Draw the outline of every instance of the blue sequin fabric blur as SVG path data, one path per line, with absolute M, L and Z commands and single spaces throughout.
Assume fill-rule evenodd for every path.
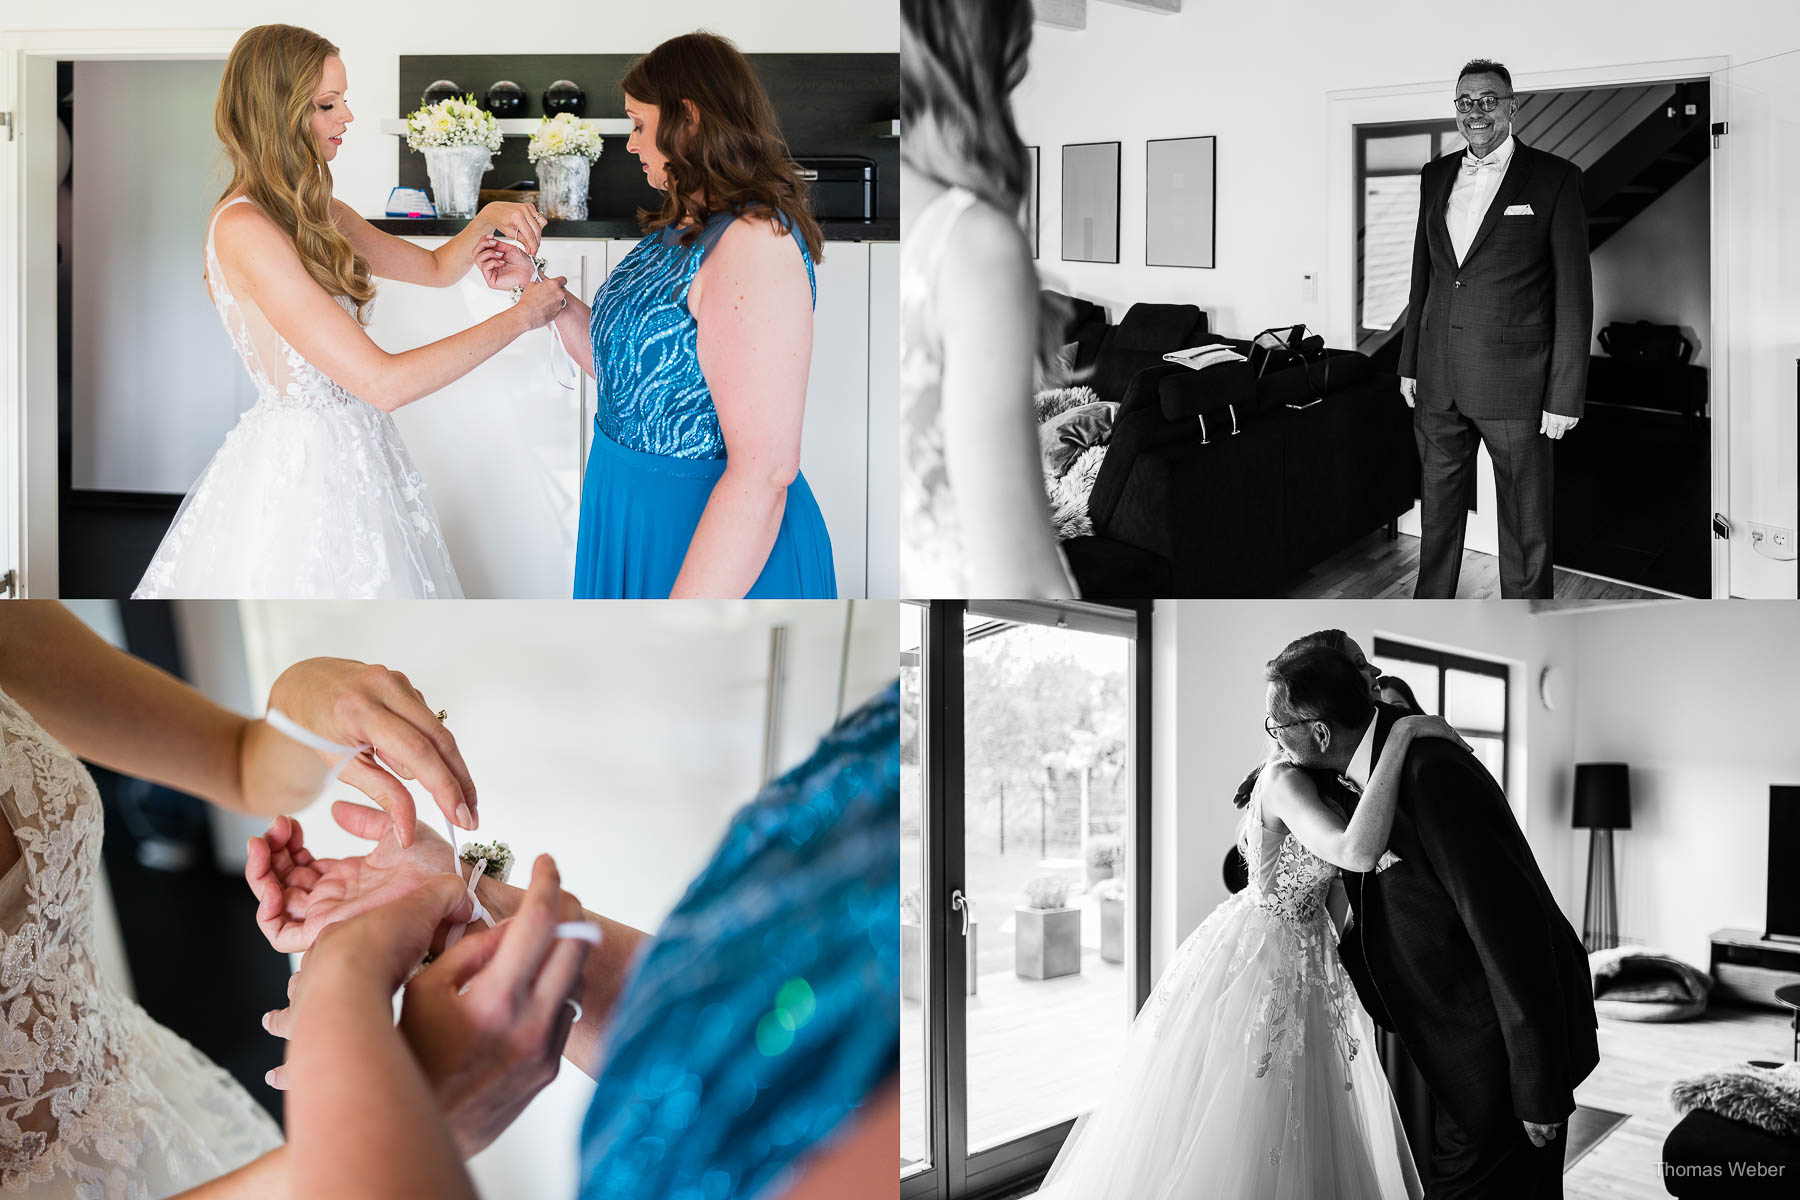
M 600 433 L 624 448 L 659 456 L 689 459 L 723 459 L 727 451 L 713 401 L 699 364 L 697 322 L 687 307 L 690 288 L 705 258 L 736 214 L 726 212 L 713 215 L 691 245 L 680 244 L 678 231 L 668 227 L 641 240 L 612 271 L 595 295 L 590 322 L 597 401 L 596 425 Z M 808 272 L 815 302 L 817 289 L 814 265 L 802 237 L 793 235 Z
M 835 727 L 805 763 L 769 785 L 734 818 L 720 847 L 649 945 L 620 998 L 597 1089 L 582 1131 L 580 1200 L 761 1200 L 790 1187 L 806 1154 L 845 1129 L 859 1106 L 898 1070 L 898 867 L 899 723 L 897 682 Z

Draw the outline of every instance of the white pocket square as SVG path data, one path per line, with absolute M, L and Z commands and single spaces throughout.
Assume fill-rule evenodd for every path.
M 1383 853 L 1376 866 L 1376 873 L 1380 873 L 1403 861 L 1391 851 Z
M 1504 212 L 1503 216 L 1531 216 L 1535 215 L 1532 205 L 1528 204 L 1509 205 Z

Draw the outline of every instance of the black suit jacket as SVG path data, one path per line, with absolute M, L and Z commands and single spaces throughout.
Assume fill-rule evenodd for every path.
M 1535 419 L 1541 410 L 1578 418 L 1584 409 L 1593 317 L 1592 282 L 1581 171 L 1573 163 L 1515 141 L 1513 158 L 1461 266 L 1457 264 L 1446 220 L 1448 202 L 1463 159 L 1463 152 L 1437 158 L 1424 167 L 1400 374 L 1417 379 L 1417 402 L 1433 409 L 1455 408 L 1469 417 Z M 1531 214 L 1506 215 L 1509 208 L 1528 206 Z
M 1446 740 L 1422 738 L 1408 749 L 1389 850 L 1401 860 L 1380 872 L 1344 873 L 1354 918 L 1340 942 L 1340 956 L 1370 1014 L 1400 1036 L 1436 1099 L 1462 1129 L 1477 1138 L 1513 1136 L 1520 1119 L 1549 1124 L 1566 1120 L 1575 1108 L 1573 1089 L 1598 1063 L 1597 1032 L 1586 953 L 1551 895 L 1501 790 L 1475 756 Z M 1355 802 L 1328 771 L 1313 773 L 1323 793 L 1349 809 Z M 1399 711 L 1382 705 L 1372 735 L 1377 758 Z

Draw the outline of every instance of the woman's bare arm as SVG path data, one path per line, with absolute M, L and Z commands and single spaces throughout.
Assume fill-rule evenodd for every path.
M 376 344 L 359 323 L 313 280 L 284 232 L 252 205 L 230 207 L 219 215 L 214 237 L 215 249 L 234 287 L 252 299 L 277 332 L 303 356 L 333 380 L 369 404 L 389 413 L 461 378 L 530 329 L 548 322 L 560 306 L 561 282 L 530 284 L 522 301 L 453 336 L 407 351 L 391 354 Z
M 743 598 L 759 577 L 780 531 L 789 486 L 798 475 L 807 384 L 811 366 L 813 322 L 811 288 L 791 235 L 769 220 L 739 219 L 724 231 L 697 276 L 688 301 L 698 324 L 698 359 L 714 402 L 727 449 L 726 466 L 704 508 L 671 592 L 672 597 Z
M 355 250 L 369 263 L 371 272 L 379 277 L 433 287 L 448 287 L 464 277 L 472 266 L 474 249 L 504 221 L 508 236 L 529 237 L 528 249 L 538 246 L 537 235 L 546 223 L 533 206 L 521 204 L 491 204 L 483 208 L 466 226 L 433 250 L 379 229 L 341 200 L 332 200 L 332 221 L 349 240 Z
M 1021 230 L 1015 223 L 985 205 L 974 205 L 951 230 L 935 294 L 943 355 L 942 402 L 946 467 L 960 512 L 972 596 L 1069 597 L 1073 593 L 1057 549 L 1042 472 L 1033 404 L 1038 331 L 1038 283 Z

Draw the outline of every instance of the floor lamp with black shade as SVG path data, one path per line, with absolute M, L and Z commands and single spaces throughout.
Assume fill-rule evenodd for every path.
M 1587 888 L 1583 932 L 1583 945 L 1589 953 L 1618 946 L 1618 929 L 1612 831 L 1630 828 L 1630 793 L 1628 765 L 1623 763 L 1577 763 L 1574 788 L 1573 827 L 1590 830 Z

